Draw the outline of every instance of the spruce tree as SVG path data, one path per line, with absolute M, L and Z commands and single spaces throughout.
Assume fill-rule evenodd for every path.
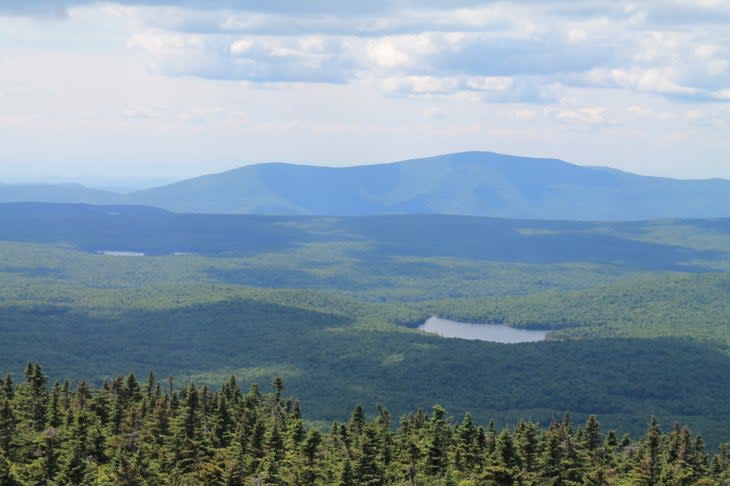
M 384 484 L 384 473 L 382 464 L 379 455 L 377 436 L 377 432 L 372 425 L 366 425 L 363 429 L 358 449 L 355 456 L 355 462 L 353 470 L 353 475 L 355 482 L 358 486 L 379 486 Z
M 642 443 L 638 460 L 634 468 L 634 476 L 637 486 L 654 486 L 658 484 L 660 470 L 661 466 L 660 459 L 661 435 L 657 419 L 654 416 L 651 420 L 647 433 Z
M 12 474 L 11 469 L 11 465 L 6 456 L 0 451 L 0 486 L 21 486 L 19 482 L 16 481 Z

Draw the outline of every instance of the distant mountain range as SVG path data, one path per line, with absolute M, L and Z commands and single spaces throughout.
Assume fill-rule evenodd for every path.
M 59 202 L 101 204 L 128 204 L 153 206 L 177 212 L 196 213 L 230 213 L 347 216 L 381 214 L 443 214 L 489 216 L 509 218 L 575 220 L 636 220 L 666 218 L 705 218 L 730 216 L 730 181 L 717 179 L 703 180 L 682 180 L 642 176 L 602 167 L 583 167 L 559 160 L 511 156 L 487 152 L 466 152 L 384 164 L 339 168 L 276 163 L 250 165 L 222 173 L 194 178 L 163 186 L 122 195 L 75 185 L 0 185 L 0 202 Z

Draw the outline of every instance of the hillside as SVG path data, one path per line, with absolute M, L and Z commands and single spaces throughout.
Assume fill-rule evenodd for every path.
M 728 416 L 730 357 L 728 336 L 730 284 L 726 275 L 730 234 L 728 219 L 618 223 L 553 222 L 438 215 L 357 217 L 306 217 L 177 214 L 149 207 L 40 204 L 0 204 L 0 372 L 18 372 L 29 359 L 44 363 L 55 377 L 98 380 L 132 370 L 140 376 L 151 369 L 162 375 L 217 385 L 232 373 L 248 381 L 266 382 L 281 374 L 317 421 L 343 420 L 355 404 L 386 403 L 395 414 L 440 402 L 459 416 L 468 409 L 480 420 L 514 424 L 521 416 L 546 423 L 570 409 L 578 420 L 599 412 L 607 426 L 638 434 L 651 416 L 686 422 L 715 445 L 730 435 Z M 550 341 L 512 345 L 440 338 L 412 328 L 433 314 L 476 322 L 498 321 L 521 327 L 537 326 L 556 329 Z M 99 250 L 146 253 L 144 257 L 98 255 Z
M 277 163 L 250 165 L 219 174 L 208 175 L 124 195 L 74 186 L 0 186 L 0 202 L 81 202 L 93 204 L 124 204 L 154 206 L 177 212 L 190 213 L 267 214 L 349 216 L 391 214 L 441 214 L 533 219 L 615 221 L 641 220 L 665 218 L 704 218 L 730 216 L 730 180 L 680 180 L 636 175 L 602 167 L 583 167 L 558 160 L 511 156 L 487 152 L 465 152 L 384 164 L 338 168 Z
M 408 410 L 440 403 L 458 415 L 470 410 L 479 421 L 497 420 L 500 425 L 525 418 L 545 423 L 569 410 L 579 420 L 598 412 L 608 427 L 636 434 L 653 414 L 666 423 L 681 421 L 702 432 L 713 445 L 730 436 L 728 414 L 730 358 L 725 347 L 686 338 L 584 339 L 510 345 L 435 337 L 392 322 L 399 316 L 418 316 L 417 308 L 359 303 L 330 294 L 301 291 L 263 290 L 203 285 L 127 289 L 83 289 L 20 279 L 0 290 L 0 333 L 0 372 L 18 372 L 28 359 L 44 361 L 57 378 L 100 380 L 125 371 L 142 376 L 150 370 L 183 384 L 192 379 L 217 386 L 233 373 L 244 380 L 266 383 L 279 374 L 289 383 L 289 389 L 319 421 L 343 420 L 356 404 L 386 403 L 397 417 Z
M 661 221 L 625 223 L 602 223 L 499 219 L 495 218 L 439 215 L 404 215 L 330 218 L 305 216 L 228 215 L 180 214 L 149 207 L 127 206 L 97 206 L 66 204 L 20 203 L 16 204 L 0 204 L 0 240 L 63 244 L 91 252 L 109 251 L 138 252 L 153 255 L 192 253 L 203 255 L 240 257 L 299 250 L 312 245 L 329 245 L 330 259 L 339 251 L 344 256 L 370 262 L 378 259 L 400 257 L 427 258 L 432 257 L 516 263 L 553 264 L 576 262 L 619 266 L 635 270 L 698 270 L 714 264 L 723 267 L 730 257 L 727 244 L 730 239 L 730 219 Z M 412 269 L 422 274 L 426 267 Z

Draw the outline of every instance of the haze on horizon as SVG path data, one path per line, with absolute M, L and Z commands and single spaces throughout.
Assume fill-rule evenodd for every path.
M 0 182 L 28 180 L 117 182 L 121 185 L 178 180 L 258 162 L 277 161 L 337 166 L 387 162 L 452 152 L 483 150 L 519 155 L 558 158 L 575 164 L 608 166 L 640 174 L 684 178 L 730 178 L 730 31 L 730 3 L 713 0 L 685 0 L 636 2 L 599 0 L 586 4 L 560 0 L 551 2 L 433 1 L 318 2 L 229 0 L 222 9 L 203 1 L 126 0 L 108 4 L 85 0 L 4 0 L 0 8 Z

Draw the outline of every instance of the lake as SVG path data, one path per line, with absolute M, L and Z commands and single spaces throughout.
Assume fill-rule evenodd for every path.
M 433 316 L 427 320 L 418 329 L 443 337 L 485 341 L 501 343 L 510 343 L 536 342 L 545 340 L 548 330 L 531 330 L 519 329 L 499 324 L 477 324 L 458 322 Z

